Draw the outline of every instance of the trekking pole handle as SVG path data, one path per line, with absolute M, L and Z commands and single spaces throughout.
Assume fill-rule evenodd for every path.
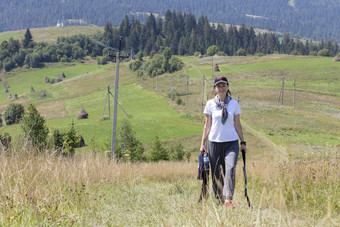
M 244 166 L 246 166 L 246 154 L 244 153 L 246 153 L 244 149 L 241 150 L 242 154 L 242 155 Z

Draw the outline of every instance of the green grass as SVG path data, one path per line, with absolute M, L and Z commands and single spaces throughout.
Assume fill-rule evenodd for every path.
M 114 68 L 110 65 L 103 66 L 98 70 L 97 65 L 93 64 L 76 64 L 61 68 L 58 64 L 45 69 L 31 69 L 20 73 L 7 79 L 10 83 L 17 85 L 10 88 L 12 90 L 23 91 L 29 77 L 31 82 L 35 82 L 36 93 L 27 93 L 27 96 L 30 101 L 37 103 L 38 109 L 47 119 L 47 125 L 51 128 L 65 129 L 71 126 L 72 121 L 74 120 L 77 131 L 79 131 L 86 141 L 95 140 L 102 150 L 107 149 L 107 144 L 110 144 L 112 128 L 112 108 L 111 110 L 111 120 L 100 120 L 101 117 L 107 90 L 107 85 L 112 81 Z M 144 89 L 139 85 L 135 83 L 130 84 L 122 75 L 121 80 L 122 84 L 119 88 L 119 102 L 124 109 L 129 115 L 132 124 L 137 133 L 137 137 L 144 143 L 150 143 L 157 135 L 163 140 L 169 140 L 199 134 L 201 133 L 201 126 L 194 121 L 184 118 L 169 105 L 166 97 Z M 48 73 L 58 75 L 62 69 L 67 76 L 65 81 L 51 85 L 43 83 L 41 78 Z M 83 108 L 89 113 L 89 119 L 76 120 L 77 113 Z M 122 119 L 127 117 L 119 107 L 118 112 L 118 128 Z M 7 132 L 13 132 L 18 130 L 17 126 L 11 126 L 4 129 Z M 48 95 L 41 99 L 40 95 L 43 91 Z M 111 109 L 113 106 L 113 99 L 111 96 Z M 104 115 L 108 115 L 107 105 Z M 122 73 L 127 69 L 122 67 Z M 21 82 L 14 83 L 14 79 Z M 58 101 L 58 106 L 53 103 Z
M 16 89 L 21 96 L 15 102 L 25 103 L 30 101 L 36 104 L 40 113 L 44 115 L 50 128 L 67 129 L 74 122 L 76 128 L 85 139 L 88 146 L 78 151 L 73 159 L 57 158 L 53 155 L 35 156 L 23 141 L 16 139 L 21 132 L 20 125 L 1 127 L 1 133 L 8 132 L 14 137 L 15 153 L 0 154 L 0 187 L 0 225 L 68 225 L 91 226 L 111 225 L 118 226 L 144 225 L 153 226 L 163 225 L 170 226 L 244 226 L 248 225 L 329 226 L 339 222 L 339 161 L 340 115 L 339 64 L 328 58 L 276 56 L 258 57 L 220 57 L 216 59 L 222 71 L 214 75 L 228 75 L 233 98 L 240 97 L 243 127 L 248 149 L 247 156 L 248 193 L 254 209 L 248 209 L 244 195 L 242 163 L 238 163 L 235 197 L 236 208 L 230 211 L 218 205 L 213 198 L 202 204 L 197 204 L 201 182 L 196 180 L 198 151 L 203 127 L 203 118 L 201 113 L 202 83 L 200 72 L 205 73 L 208 79 L 204 101 L 212 97 L 211 59 L 198 59 L 184 56 L 187 67 L 173 76 L 174 93 L 185 101 L 186 75 L 190 75 L 188 110 L 184 105 L 171 104 L 169 99 L 170 75 L 166 74 L 158 76 L 158 90 L 155 92 L 155 78 L 136 78 L 135 73 L 130 71 L 126 63 L 120 64 L 119 102 L 127 113 L 131 115 L 129 119 L 138 139 L 148 148 L 157 134 L 167 147 L 174 142 L 181 141 L 186 150 L 195 149 L 190 162 L 128 163 L 109 162 L 102 153 L 96 155 L 94 151 L 109 151 L 113 120 L 100 120 L 108 85 L 114 85 L 114 64 L 103 66 L 98 70 L 96 64 L 51 64 L 45 69 L 23 69 L 7 74 L 12 89 Z M 66 81 L 52 85 L 44 84 L 40 78 L 47 74 L 59 75 L 62 70 L 68 69 Z M 277 102 L 282 77 L 286 78 L 283 105 Z M 76 120 L 76 115 L 83 108 L 90 114 L 88 119 Z M 37 83 L 36 93 L 29 94 L 28 77 Z M 296 103 L 293 109 L 293 78 L 296 79 Z M 127 116 L 118 108 L 118 125 Z M 38 94 L 45 90 L 48 96 L 42 100 Z M 107 108 L 104 115 L 108 115 Z
M 102 32 L 104 31 L 103 27 L 87 26 L 71 26 L 69 27 L 55 27 L 35 28 L 31 28 L 30 31 L 33 37 L 34 42 L 56 42 L 58 37 L 61 36 L 66 36 L 66 37 L 78 34 L 92 35 L 98 32 Z M 23 39 L 26 31 L 26 29 L 22 29 L 24 30 L 12 31 L 4 32 L 0 33 L 0 42 L 4 40 L 7 40 L 12 37 L 15 39 Z
M 48 83 L 44 83 L 45 76 L 49 78 L 50 80 L 54 79 L 56 80 L 58 76 L 60 76 L 63 71 L 67 77 L 63 80 L 68 80 L 74 77 L 83 75 L 92 74 L 97 74 L 106 71 L 110 65 L 100 66 L 100 70 L 97 64 L 77 64 L 71 63 L 69 64 L 49 64 L 45 67 L 41 69 L 38 68 L 34 69 L 27 69 L 23 68 L 15 70 L 11 72 L 7 73 L 7 84 L 10 85 L 8 94 L 3 93 L 0 93 L 0 102 L 2 103 L 6 102 L 9 94 L 16 94 L 19 96 L 27 94 L 30 92 L 31 86 L 36 90 L 34 91 L 41 93 L 40 89 L 50 89 L 52 86 Z M 40 96 L 35 95 L 28 95 L 28 97 L 34 99 L 31 101 L 38 101 Z
M 278 56 L 260 57 L 219 57 L 215 60 L 223 70 L 215 75 L 226 73 L 230 83 L 230 88 L 234 98 L 240 96 L 243 113 L 242 117 L 257 130 L 261 132 L 274 142 L 288 148 L 293 144 L 300 144 L 304 146 L 337 146 L 339 134 L 336 130 L 339 126 L 338 117 L 340 113 L 339 105 L 340 85 L 337 79 L 340 65 L 329 58 Z M 109 144 L 112 127 L 112 120 L 100 120 L 108 84 L 113 85 L 115 66 L 111 64 L 99 67 L 95 64 L 49 64 L 46 68 L 38 69 L 19 69 L 7 74 L 7 81 L 10 85 L 10 93 L 22 96 L 18 101 L 27 99 L 37 104 L 38 108 L 47 119 L 48 127 L 65 129 L 75 120 L 77 129 L 85 137 L 86 141 L 95 140 L 99 144 Z M 190 76 L 189 101 L 189 109 L 185 109 L 185 105 L 177 105 L 175 101 L 179 96 L 185 103 L 186 83 L 185 76 L 173 76 L 174 95 L 178 93 L 178 97 L 174 96 L 174 103 L 169 105 L 169 97 L 170 80 L 169 75 L 159 75 L 158 92 L 155 92 L 155 78 L 143 80 L 135 78 L 134 72 L 129 71 L 126 63 L 121 63 L 120 74 L 119 102 L 132 117 L 130 119 L 138 137 L 145 143 L 150 143 L 156 134 L 162 139 L 168 140 L 201 134 L 201 116 L 201 77 L 198 72 L 212 73 L 209 58 L 199 59 L 192 57 L 183 57 L 188 67 L 176 74 L 185 75 L 188 71 Z M 65 81 L 52 85 L 43 83 L 44 76 L 48 75 L 50 79 L 58 77 L 63 71 L 67 76 Z M 280 106 L 277 102 L 282 77 L 286 77 L 285 86 L 285 105 Z M 89 119 L 76 121 L 76 115 L 83 107 L 89 114 Z M 293 78 L 296 78 L 296 108 L 292 109 L 292 100 Z M 207 75 L 206 95 L 211 98 L 212 94 L 209 89 L 213 80 Z M 7 102 L 7 94 L 1 93 L 0 98 L 2 102 Z M 126 118 L 123 112 L 119 109 L 118 127 L 121 118 Z M 36 93 L 29 93 L 30 86 L 34 87 Z M 39 98 L 42 91 L 48 95 L 44 98 Z M 6 127 L 5 131 L 16 131 Z M 296 153 L 294 149 L 288 153 Z M 111 99 L 111 108 L 114 100 Z M 108 115 L 107 109 L 104 115 Z M 192 118 L 183 118 L 187 116 Z
M 0 42 L 4 41 L 5 40 L 9 40 L 11 38 L 16 38 L 21 36 L 21 34 L 19 33 L 9 33 L 11 34 L 4 33 L 0 33 Z

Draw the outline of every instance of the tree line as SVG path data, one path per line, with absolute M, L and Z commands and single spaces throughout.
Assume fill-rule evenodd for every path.
M 123 35 L 123 47 L 127 52 L 131 49 L 135 51 L 142 51 L 144 55 L 148 55 L 152 52 L 162 52 L 165 47 L 169 47 L 174 55 L 192 55 L 196 52 L 206 54 L 209 47 L 214 45 L 218 46 L 218 50 L 229 56 L 241 54 L 271 54 L 275 53 L 284 54 L 317 55 L 320 50 L 327 49 L 326 56 L 335 56 L 339 50 L 338 43 L 329 41 L 314 42 L 311 40 L 304 41 L 292 38 L 289 33 L 285 33 L 281 39 L 277 34 L 271 32 L 256 34 L 254 28 L 243 25 L 239 27 L 233 25 L 226 27 L 223 24 L 211 25 L 206 16 L 201 16 L 197 21 L 193 14 L 189 14 L 167 10 L 164 20 L 158 16 L 157 18 L 151 14 L 146 20 L 144 24 L 134 17 L 130 18 L 126 15 L 118 28 L 112 28 L 111 22 L 107 22 L 104 33 L 105 43 L 118 47 L 117 36 Z
M 340 17 L 337 15 L 340 10 L 340 4 L 336 1 L 302 0 L 291 1 L 287 0 L 255 1 L 253 0 L 230 0 L 226 1 L 214 0 L 207 1 L 203 0 L 188 0 L 184 1 L 180 0 L 165 1 L 151 0 L 146 1 L 138 0 L 125 0 L 124 2 L 116 0 L 99 0 L 95 1 L 85 0 L 73 0 L 61 1 L 46 0 L 37 2 L 36 0 L 26 0 L 23 2 L 16 0 L 2 0 L 0 3 L 0 15 L 2 15 L 0 22 L 0 31 L 5 31 L 23 29 L 29 27 L 38 27 L 55 26 L 58 20 L 65 23 L 69 19 L 81 19 L 85 21 L 89 24 L 94 24 L 98 26 L 104 26 L 107 20 L 111 21 L 114 26 L 118 26 L 125 14 L 136 15 L 143 23 L 146 18 L 145 14 L 136 12 L 152 12 L 165 15 L 167 9 L 191 13 L 197 17 L 206 14 L 210 21 L 222 23 L 251 26 L 264 29 L 271 29 L 278 32 L 290 32 L 295 36 L 300 36 L 319 41 L 322 39 L 340 42 Z
M 55 62 L 80 61 L 86 56 L 96 57 L 99 56 L 104 56 L 104 61 L 99 61 L 106 63 L 110 49 L 119 49 L 119 44 L 120 36 L 123 36 L 122 49 L 129 53 L 139 53 L 140 56 L 148 56 L 153 53 L 161 53 L 169 47 L 172 55 L 193 55 L 198 53 L 205 54 L 215 54 L 232 56 L 236 55 L 271 54 L 275 53 L 280 54 L 309 55 L 334 56 L 340 51 L 337 42 L 326 41 L 317 42 L 310 40 L 304 41 L 292 38 L 289 33 L 285 33 L 281 39 L 275 33 L 269 32 L 256 34 L 254 29 L 243 25 L 239 27 L 233 25 L 226 27 L 221 24 L 210 24 L 206 16 L 201 16 L 197 21 L 193 14 L 189 14 L 167 10 L 164 20 L 161 16 L 155 17 L 152 13 L 143 24 L 139 19 L 125 15 L 125 17 L 118 27 L 113 27 L 109 21 L 105 24 L 104 31 L 92 36 L 88 36 L 81 34 L 68 37 L 58 37 L 56 43 L 44 43 L 46 42 L 35 43 L 29 29 L 26 30 L 25 37 L 21 42 L 12 38 L 8 41 L 3 41 L 0 45 L 0 68 L 9 71 L 14 68 L 24 66 L 36 68 L 37 67 L 42 67 L 45 62 Z M 215 51 L 207 51 L 211 46 L 216 46 Z

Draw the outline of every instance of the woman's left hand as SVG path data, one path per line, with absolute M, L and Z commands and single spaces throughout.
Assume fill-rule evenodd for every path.
M 243 149 L 246 153 L 247 150 L 246 145 L 242 144 L 241 147 L 241 152 Z

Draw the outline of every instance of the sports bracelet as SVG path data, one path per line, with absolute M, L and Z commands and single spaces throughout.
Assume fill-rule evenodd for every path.
M 246 147 L 246 141 L 242 141 L 241 140 L 240 145 L 245 145 Z

